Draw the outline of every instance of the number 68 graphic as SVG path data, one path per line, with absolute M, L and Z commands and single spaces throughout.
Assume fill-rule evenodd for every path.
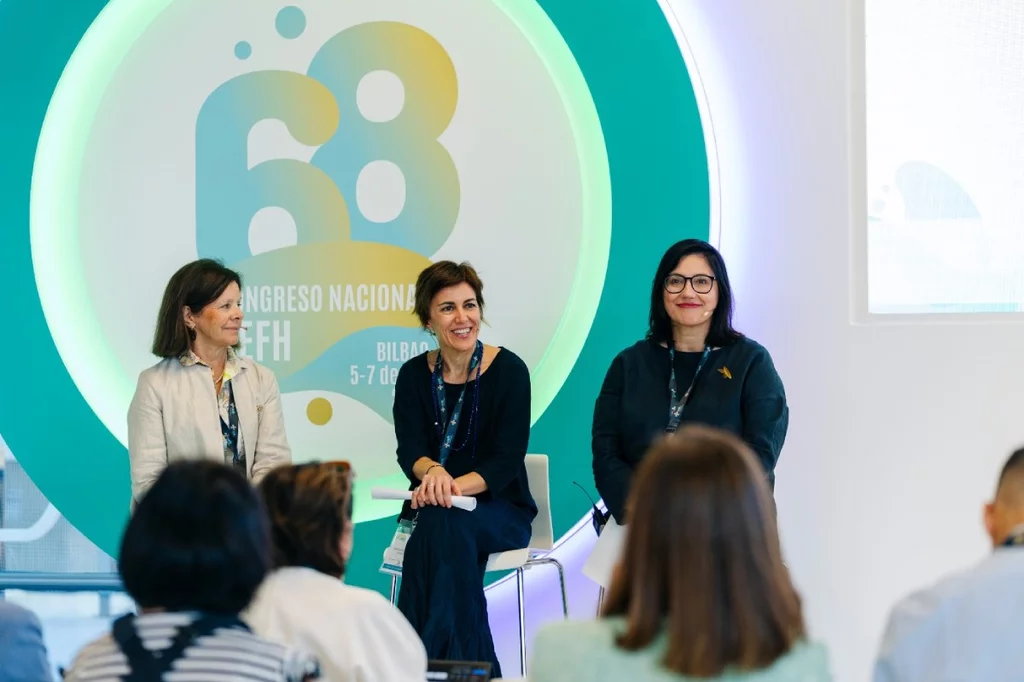
M 438 140 L 451 121 L 459 95 L 455 69 L 447 52 L 432 36 L 418 28 L 400 22 L 372 22 L 349 27 L 329 39 L 315 55 L 306 74 L 279 70 L 256 71 L 232 78 L 214 90 L 201 107 L 196 126 L 196 233 L 199 256 L 221 257 L 231 264 L 249 257 L 248 230 L 253 216 L 264 207 L 281 207 L 294 219 L 298 245 L 355 240 L 388 243 L 429 257 L 446 241 L 456 223 L 460 202 L 459 178 L 452 158 Z M 404 207 L 384 230 L 351 208 L 360 174 L 369 163 L 379 160 L 392 161 L 402 172 L 405 183 Z M 257 123 L 267 119 L 281 120 L 297 143 L 318 148 L 309 162 L 284 158 L 268 160 L 249 167 L 250 134 Z M 404 103 L 393 119 L 370 121 L 360 112 L 356 95 L 363 77 L 375 71 L 388 71 L 399 77 L 404 89 Z

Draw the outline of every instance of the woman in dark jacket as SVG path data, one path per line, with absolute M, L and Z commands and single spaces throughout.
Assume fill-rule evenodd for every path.
M 624 505 L 635 470 L 652 441 L 660 434 L 674 431 L 683 423 L 701 423 L 730 431 L 744 440 L 756 453 L 770 485 L 774 486 L 774 470 L 787 433 L 789 412 L 783 385 L 766 348 L 732 329 L 732 294 L 724 261 L 716 249 L 704 241 L 689 239 L 673 244 L 662 257 L 652 284 L 649 329 L 646 338 L 619 353 L 610 366 L 595 406 L 592 434 L 593 467 L 596 486 L 612 516 L 620 523 L 626 523 Z

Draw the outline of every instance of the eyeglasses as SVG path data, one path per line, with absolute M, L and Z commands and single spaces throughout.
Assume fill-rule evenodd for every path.
M 664 282 L 664 287 L 667 292 L 671 294 L 677 294 L 682 292 L 685 288 L 687 282 L 690 282 L 692 288 L 695 293 L 702 294 L 710 293 L 715 283 L 715 277 L 706 275 L 698 275 L 690 277 L 686 277 L 681 275 L 672 274 L 667 277 Z

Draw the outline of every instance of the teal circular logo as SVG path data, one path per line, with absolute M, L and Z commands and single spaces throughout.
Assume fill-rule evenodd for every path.
M 1 180 L 24 200 L 4 203 L 3 266 L 19 329 L 5 350 L 15 361 L 0 399 L 0 433 L 45 495 L 81 531 L 113 555 L 128 510 L 126 414 L 138 372 L 156 361 L 147 351 L 162 289 L 173 270 L 196 257 L 219 257 L 244 275 L 245 353 L 274 370 L 281 386 L 287 428 L 296 461 L 345 457 L 357 468 L 358 551 L 349 579 L 368 584 L 392 529 L 393 504 L 368 499 L 371 485 L 401 485 L 390 413 L 397 367 L 429 346 L 411 311 L 416 273 L 442 258 L 472 261 L 485 279 L 489 324 L 481 338 L 514 349 L 529 365 L 535 390 L 530 451 L 549 455 L 556 532 L 567 530 L 589 504 L 572 482 L 591 488 L 589 433 L 593 402 L 613 354 L 643 333 L 650 273 L 667 244 L 690 235 L 708 238 L 712 207 L 704 129 L 679 39 L 658 3 L 597 1 L 584 16 L 569 1 L 425 0 L 415 3 L 351 2 L 253 7 L 244 1 L 165 0 L 88 2 L 64 11 L 74 29 L 47 42 L 46 2 L 4 1 L 0 55 L 29 65 L 33 77 L 2 85 L 23 103 L 5 131 L 13 151 Z

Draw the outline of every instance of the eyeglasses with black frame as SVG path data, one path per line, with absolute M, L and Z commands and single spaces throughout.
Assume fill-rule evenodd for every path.
M 689 277 L 676 274 L 671 274 L 665 278 L 664 285 L 665 290 L 671 294 L 676 294 L 681 293 L 685 288 L 688 281 L 694 292 L 700 294 L 706 294 L 711 292 L 715 282 L 715 277 L 707 275 L 697 275 Z

